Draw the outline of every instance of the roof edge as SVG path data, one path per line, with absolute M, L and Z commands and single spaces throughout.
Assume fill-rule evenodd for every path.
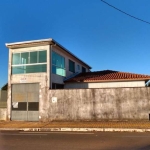
M 47 42 L 52 42 L 54 40 L 51 38 L 47 39 L 35 40 L 33 40 L 21 42 L 5 43 L 6 47 L 8 47 L 8 48 L 13 45 L 18 45 L 29 44 L 34 43 Z
M 142 78 L 140 79 L 121 79 L 107 80 L 92 80 L 82 81 L 86 83 L 89 82 L 114 82 L 127 81 L 146 81 L 150 80 L 150 78 Z

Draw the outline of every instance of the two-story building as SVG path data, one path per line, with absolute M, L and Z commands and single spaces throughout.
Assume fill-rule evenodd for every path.
M 7 120 L 15 120 L 34 121 L 43 120 L 47 117 L 43 110 L 48 109 L 46 105 L 46 101 L 48 101 L 48 93 L 47 95 L 49 89 L 60 89 L 64 87 L 64 80 L 74 76 L 75 75 L 82 72 L 89 72 L 91 68 L 90 66 L 81 60 L 53 39 L 48 39 L 39 40 L 11 43 L 5 44 L 9 49 L 9 59 L 8 82 L 8 88 L 7 111 Z

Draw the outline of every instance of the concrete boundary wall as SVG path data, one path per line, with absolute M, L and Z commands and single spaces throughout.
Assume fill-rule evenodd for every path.
M 7 91 L 3 90 L 0 90 L 0 120 L 6 120 L 7 104 Z
M 99 89 L 75 89 L 53 90 L 49 90 L 49 100 L 47 104 L 47 109 L 45 109 L 45 116 L 46 114 L 48 120 L 51 121 L 55 120 L 62 121 L 66 120 L 71 121 L 90 121 L 96 120 L 94 121 L 107 120 L 149 120 L 150 114 L 150 87 L 143 87 L 141 88 L 121 88 Z
M 0 120 L 6 120 L 6 116 L 7 108 L 0 108 Z

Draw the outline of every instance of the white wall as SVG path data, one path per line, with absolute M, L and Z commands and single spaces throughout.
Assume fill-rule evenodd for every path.
M 129 81 L 125 82 L 109 82 L 93 83 L 84 83 L 86 82 L 82 83 L 65 83 L 65 84 L 64 88 L 67 89 L 74 89 L 72 88 L 79 89 L 94 88 L 105 88 L 120 87 L 145 87 L 145 81 Z

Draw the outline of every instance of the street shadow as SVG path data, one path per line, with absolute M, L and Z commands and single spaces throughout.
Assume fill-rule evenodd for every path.
M 136 149 L 139 150 L 150 150 L 150 145 L 146 146 Z

